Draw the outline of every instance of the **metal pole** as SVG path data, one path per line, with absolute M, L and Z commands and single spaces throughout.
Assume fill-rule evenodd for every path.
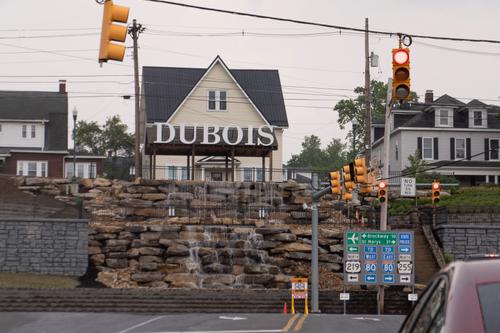
M 387 85 L 387 98 L 386 103 L 384 132 L 383 153 L 383 166 L 382 179 L 387 181 L 389 174 L 389 165 L 390 133 L 390 118 L 392 102 L 392 78 L 389 78 Z M 383 231 L 387 230 L 388 205 L 389 193 L 389 186 L 387 186 L 387 200 L 381 204 L 380 223 L 380 230 Z M 378 303 L 378 315 L 383 314 L 384 310 L 384 286 L 378 286 L 378 293 L 377 297 Z
M 76 129 L 77 113 L 76 106 L 73 111 L 73 118 L 74 122 L 73 133 L 73 145 L 74 143 L 73 152 L 73 181 L 77 180 L 76 179 L 76 136 Z
M 311 303 L 311 313 L 319 313 L 319 304 L 318 300 L 319 296 L 319 279 L 318 256 L 318 211 L 317 202 L 313 202 L 312 205 L 312 250 L 311 273 L 311 285 L 312 289 L 311 294 L 312 298 Z

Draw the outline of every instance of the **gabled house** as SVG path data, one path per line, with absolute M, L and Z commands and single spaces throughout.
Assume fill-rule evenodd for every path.
M 68 145 L 68 97 L 66 91 L 66 81 L 60 80 L 58 92 L 32 91 L 0 91 L 0 158 L 1 172 L 5 174 L 39 177 L 51 177 L 60 178 L 73 176 L 73 155 L 69 156 Z M 102 157 L 86 156 L 77 153 L 75 167 L 78 177 L 91 178 L 102 172 Z
M 218 55 L 207 68 L 143 67 L 143 100 L 144 120 L 146 129 L 144 162 L 146 166 L 144 172 L 152 178 L 161 179 L 230 180 L 239 181 L 280 181 L 283 177 L 281 168 L 283 157 L 283 131 L 289 126 L 283 97 L 278 70 L 230 69 Z
M 392 110 L 390 124 L 391 128 L 390 155 L 389 171 L 396 174 L 406 169 L 409 165 L 408 157 L 418 150 L 429 167 L 436 167 L 435 172 L 449 174 L 453 174 L 463 185 L 474 185 L 484 183 L 498 183 L 500 174 L 500 158 L 499 154 L 500 128 L 499 106 L 489 105 L 475 99 L 465 103 L 446 94 L 434 100 L 432 91 L 427 91 L 425 97 L 425 103 L 416 103 L 408 104 Z M 383 120 L 374 120 L 372 124 L 372 161 L 381 165 L 382 156 L 384 125 Z

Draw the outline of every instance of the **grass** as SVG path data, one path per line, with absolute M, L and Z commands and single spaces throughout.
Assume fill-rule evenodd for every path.
M 444 206 L 448 207 L 453 211 L 465 213 L 471 213 L 484 211 L 488 207 L 496 207 L 496 209 L 500 214 L 500 186 L 496 185 L 481 185 L 483 186 L 471 187 L 464 187 L 450 190 L 450 196 L 441 196 L 439 206 L 444 207 Z M 415 199 L 401 199 L 390 202 L 390 214 L 405 214 L 410 208 L 415 206 Z M 419 206 L 424 205 L 430 205 L 431 201 L 430 197 L 428 198 L 420 198 L 416 201 Z
M 73 277 L 53 275 L 46 275 L 27 273 L 8 273 L 4 272 L 0 274 L 0 288 L 34 288 L 38 289 L 42 288 L 76 288 L 80 284 L 77 277 Z

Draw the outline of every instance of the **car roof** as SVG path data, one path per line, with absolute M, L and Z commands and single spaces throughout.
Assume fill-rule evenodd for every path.
M 487 283 L 500 282 L 500 259 L 493 258 L 488 260 L 476 260 L 464 262 L 465 261 L 457 261 L 447 267 L 446 272 L 451 270 L 454 272 L 452 274 L 464 282 L 473 282 L 476 284 L 482 284 Z

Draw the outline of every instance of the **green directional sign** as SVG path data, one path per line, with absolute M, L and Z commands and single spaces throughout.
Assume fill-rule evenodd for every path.
M 367 245 L 395 245 L 397 242 L 397 234 L 393 232 L 389 232 L 385 233 L 381 232 L 373 233 L 375 232 L 361 232 L 360 235 L 360 243 L 358 244 Z
M 359 247 L 357 246 L 347 246 L 347 251 L 349 252 L 353 252 L 358 253 L 359 251 Z
M 361 244 L 360 241 L 360 233 L 358 232 L 347 232 L 347 244 Z

